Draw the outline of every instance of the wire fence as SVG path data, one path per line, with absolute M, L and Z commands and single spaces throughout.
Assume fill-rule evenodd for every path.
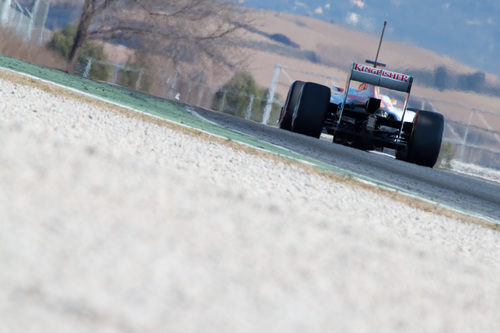
M 99 60 L 88 58 L 82 62 L 78 62 L 75 67 L 75 74 L 88 78 L 101 80 L 116 85 L 123 86 L 140 91 L 150 92 L 154 89 L 154 94 L 164 98 L 203 108 L 222 112 L 258 122 L 263 122 L 265 108 L 270 106 L 270 113 L 265 123 L 277 125 L 280 109 L 283 102 L 275 96 L 270 100 L 268 96 L 251 95 L 241 91 L 235 91 L 216 85 L 211 85 L 200 81 L 188 80 L 174 74 L 166 79 L 161 87 L 151 88 L 151 74 L 146 70 Z
M 45 28 L 45 24 L 47 20 L 50 4 L 50 0 L 36 0 L 29 6 L 24 5 L 15 0 L 2 0 L 0 3 L 0 25 L 13 31 L 28 41 L 33 41 L 39 44 L 43 43 L 47 39 L 48 33 Z

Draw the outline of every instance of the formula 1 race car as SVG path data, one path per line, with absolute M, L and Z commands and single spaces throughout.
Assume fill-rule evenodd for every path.
M 337 87 L 330 88 L 316 83 L 297 81 L 292 84 L 280 114 L 279 128 L 319 138 L 322 132 L 333 135 L 333 142 L 342 144 L 365 150 L 382 150 L 386 148 L 393 149 L 397 159 L 433 168 L 439 155 L 444 127 L 444 117 L 439 113 L 408 108 L 408 102 L 413 80 L 411 76 L 382 69 L 386 65 L 373 61 L 367 61 L 371 66 L 363 64 L 353 63 L 344 89 Z M 398 109 L 396 100 L 383 93 L 382 90 L 389 90 L 396 94 L 405 93 L 403 107 Z M 351 81 L 361 82 L 359 88 L 350 88 Z
M 389 148 L 395 150 L 395 155 L 398 159 L 425 166 L 433 167 L 437 160 L 441 145 L 444 126 L 444 117 L 436 112 L 412 109 L 407 107 L 413 78 L 408 75 L 387 71 L 380 68 L 354 63 L 344 89 L 337 87 L 330 88 L 315 83 L 296 81 L 290 87 L 287 98 L 282 108 L 279 123 L 280 128 L 310 136 L 319 138 L 322 132 L 333 135 L 333 142 L 367 150 Z M 396 100 L 381 92 L 381 87 L 406 93 L 403 108 L 398 108 Z M 351 81 L 358 81 L 362 83 L 358 89 L 350 87 Z

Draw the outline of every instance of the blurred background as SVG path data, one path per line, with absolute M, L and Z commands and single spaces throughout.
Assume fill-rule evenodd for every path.
M 390 70 L 408 73 L 416 78 L 410 106 L 444 113 L 446 119 L 445 136 L 442 150 L 441 167 L 452 168 L 462 163 L 500 170 L 500 63 L 497 42 L 499 35 L 500 3 L 493 1 L 408 1 L 392 0 L 286 1 L 241 0 L 226 2 L 211 0 L 182 0 L 178 1 L 126 0 L 2 0 L 0 7 L 1 38 L 0 49 L 1 54 L 162 97 L 197 106 L 231 114 L 276 126 L 281 105 L 291 83 L 296 80 L 311 81 L 332 86 L 343 86 L 350 63 L 374 57 L 383 20 L 389 21 L 379 60 L 387 64 Z

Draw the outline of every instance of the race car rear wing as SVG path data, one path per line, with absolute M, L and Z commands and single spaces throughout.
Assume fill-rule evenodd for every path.
M 384 69 L 356 63 L 353 63 L 351 70 L 346 82 L 346 86 L 344 90 L 344 98 L 339 115 L 338 124 L 340 125 L 342 114 L 348 95 L 348 91 L 351 81 L 355 81 L 370 84 L 381 87 L 406 93 L 403 111 L 402 122 L 399 136 L 400 138 L 404 122 L 404 118 L 406 111 L 413 80 L 412 76 L 400 73 L 388 71 Z
M 371 84 L 382 87 L 403 92 L 410 92 L 413 80 L 411 76 L 404 74 L 395 72 L 391 72 L 384 69 L 356 63 L 353 63 L 350 76 L 350 80 Z

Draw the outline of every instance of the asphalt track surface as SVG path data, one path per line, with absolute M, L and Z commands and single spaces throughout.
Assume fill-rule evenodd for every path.
M 476 216 L 485 217 L 500 225 L 500 184 L 452 172 L 424 167 L 397 160 L 390 156 L 363 151 L 294 133 L 229 115 L 197 108 L 190 108 L 202 117 L 224 127 L 241 132 L 272 144 L 280 146 L 311 158 L 333 166 L 371 179 L 399 189 L 425 199 L 445 205 Z

